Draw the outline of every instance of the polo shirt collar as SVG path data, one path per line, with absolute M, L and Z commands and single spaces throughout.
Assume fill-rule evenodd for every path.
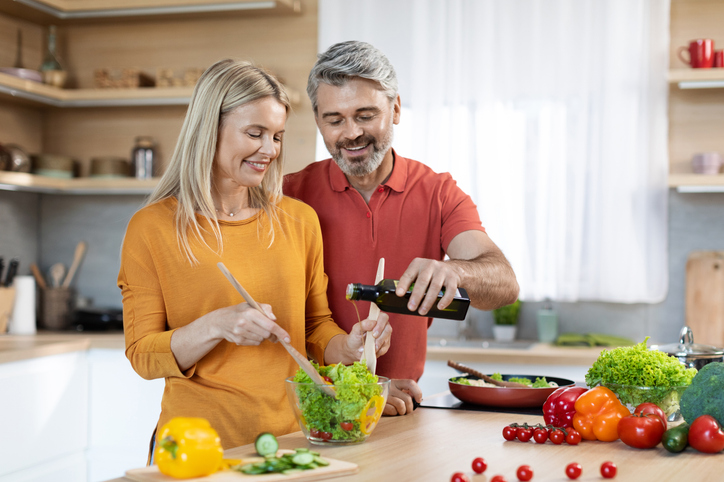
M 392 150 L 394 162 L 393 170 L 386 182 L 382 184 L 397 192 L 403 192 L 406 184 L 408 173 L 408 159 L 397 155 L 393 148 Z M 335 161 L 331 159 L 329 165 L 329 175 L 331 187 L 334 191 L 341 192 L 352 187 L 350 183 Z

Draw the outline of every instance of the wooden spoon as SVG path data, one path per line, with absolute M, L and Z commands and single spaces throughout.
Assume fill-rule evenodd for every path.
M 336 392 L 333 386 L 328 384 L 321 376 L 305 356 L 300 353 L 292 346 L 283 340 L 279 340 L 288 352 L 295 360 L 306 374 L 310 377 L 315 384 L 320 385 L 323 391 L 332 397 L 336 397 Z M 266 316 L 266 314 L 262 309 L 229 271 L 222 262 L 216 264 L 222 272 L 249 305 L 261 312 Z
M 375 338 L 368 331 L 365 337 L 365 343 L 363 353 L 360 361 L 365 360 L 368 370 L 374 375 L 376 371 L 376 359 Z M 385 262 L 384 258 L 380 258 L 375 280 L 375 285 L 384 279 L 384 266 Z M 379 308 L 375 303 L 371 303 L 368 319 L 372 319 L 377 320 L 380 312 Z
M 479 378 L 489 383 L 502 387 L 511 387 L 530 388 L 529 386 L 521 383 L 516 382 L 512 382 L 502 381 L 496 380 L 487 375 L 480 372 L 474 369 L 461 364 L 455 362 L 451 360 L 448 360 L 447 364 L 451 367 L 456 369 L 462 372 L 470 374 Z
M 86 250 L 87 245 L 84 241 L 80 241 L 77 245 L 75 250 L 74 257 L 72 264 L 63 282 L 62 287 L 67 289 L 70 285 L 83 258 Z
M 62 282 L 66 272 L 65 266 L 61 263 L 57 263 L 52 265 L 49 269 L 49 276 L 51 281 L 51 285 L 53 288 L 57 288 L 61 287 Z

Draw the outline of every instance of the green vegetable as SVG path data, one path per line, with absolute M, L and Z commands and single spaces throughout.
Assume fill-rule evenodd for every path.
M 258 475 L 272 473 L 276 473 L 291 474 L 320 467 L 329 465 L 329 462 L 319 456 L 318 452 L 311 452 L 305 448 L 300 448 L 292 453 L 286 453 L 280 456 L 272 455 L 267 455 L 263 461 L 236 466 L 231 468 L 248 475 Z
M 339 364 L 320 367 L 312 362 L 320 375 L 329 377 L 334 384 L 336 392 L 336 398 L 330 397 L 313 386 L 298 386 L 299 405 L 308 429 L 331 433 L 333 440 L 356 440 L 365 436 L 360 428 L 359 418 L 361 413 L 371 398 L 382 393 L 382 388 L 377 383 L 378 377 L 370 373 L 365 364 L 357 362 L 349 366 Z M 300 368 L 295 375 L 294 381 L 300 383 L 313 383 L 306 373 Z M 353 423 L 352 430 L 341 429 L 340 423 Z
M 498 381 L 502 381 L 502 375 L 499 373 L 495 373 L 490 377 L 493 379 Z
M 257 452 L 260 456 L 264 456 L 276 454 L 279 447 L 278 441 L 274 435 L 270 433 L 266 432 L 258 435 L 255 441 L 255 448 Z
M 689 386 L 696 373 L 696 369 L 685 367 L 678 359 L 658 350 L 651 350 L 646 347 L 648 336 L 642 342 L 633 346 L 620 347 L 609 350 L 603 350 L 597 360 L 588 371 L 585 377 L 586 384 L 590 387 L 613 384 L 627 385 L 632 388 L 617 388 L 615 391 L 622 403 L 636 406 L 644 402 L 654 403 L 663 409 L 667 414 L 678 406 L 680 395 L 678 391 L 668 388 Z M 634 387 L 652 387 L 663 389 L 643 391 Z
M 697 418 L 702 415 L 709 415 L 715 418 L 721 426 L 724 426 L 724 363 L 718 362 L 712 362 L 703 366 L 684 393 L 681 400 L 681 413 L 686 421 L 691 424 Z
M 686 422 L 669 429 L 665 432 L 662 438 L 662 444 L 667 451 L 674 453 L 678 453 L 684 450 L 688 444 L 688 436 L 689 426 Z
M 534 388 L 549 388 L 550 384 L 545 377 L 536 377 L 536 381 L 534 382 L 527 378 L 512 377 L 507 381 L 522 383 L 526 385 L 530 386 Z M 450 381 L 461 384 L 468 385 L 472 385 L 469 378 L 452 378 Z M 502 376 L 498 373 L 491 375 L 491 379 L 492 378 L 496 380 L 502 381 Z
M 493 310 L 492 312 L 495 324 L 500 325 L 515 325 L 517 322 L 521 303 L 520 300 L 516 300 L 515 302 L 509 305 Z

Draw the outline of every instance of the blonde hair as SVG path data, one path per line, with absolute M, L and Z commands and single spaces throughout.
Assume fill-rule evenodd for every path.
M 195 86 L 186 115 L 173 155 L 165 172 L 156 188 L 147 201 L 148 205 L 173 196 L 178 200 L 175 222 L 179 248 L 193 265 L 199 263 L 190 246 L 189 231 L 201 242 L 212 249 L 204 239 L 201 227 L 196 217 L 197 212 L 208 218 L 217 242 L 217 253 L 223 252 L 223 241 L 212 197 L 212 169 L 216 151 L 219 130 L 229 113 L 239 106 L 267 97 L 272 97 L 284 105 L 288 114 L 291 108 L 288 96 L 282 84 L 271 74 L 249 62 L 226 59 L 214 64 L 205 71 Z M 263 210 L 269 222 L 270 245 L 274 239 L 274 225 L 277 220 L 276 205 L 282 198 L 283 164 L 283 152 L 280 148 L 279 156 L 271 164 L 260 185 L 249 189 L 249 202 L 251 207 Z

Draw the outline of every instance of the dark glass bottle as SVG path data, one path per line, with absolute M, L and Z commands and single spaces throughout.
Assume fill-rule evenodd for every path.
M 444 288 L 438 295 L 437 300 L 430 311 L 424 315 L 408 310 L 407 306 L 414 284 L 410 288 L 403 297 L 398 297 L 395 293 L 398 280 L 383 279 L 376 285 L 367 285 L 356 283 L 352 283 L 347 286 L 346 296 L 347 300 L 362 300 L 374 302 L 382 311 L 410 315 L 459 320 L 464 320 L 470 304 L 470 300 L 465 289 L 458 288 L 456 295 L 450 305 L 443 310 L 437 309 L 437 304 L 444 295 Z

